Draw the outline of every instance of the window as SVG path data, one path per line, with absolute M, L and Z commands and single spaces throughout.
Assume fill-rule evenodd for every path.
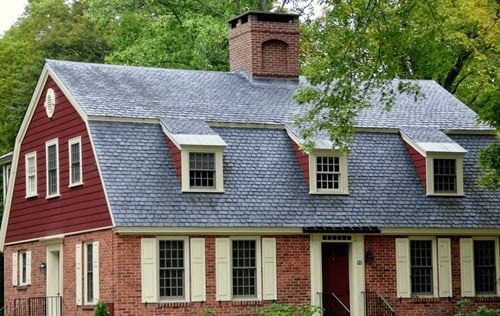
M 185 287 L 185 275 L 184 244 L 184 240 L 159 240 L 159 281 L 160 299 L 184 299 Z
M 21 250 L 23 251 L 14 252 L 12 255 L 12 286 L 25 286 L 31 284 L 31 251 Z
M 275 300 L 277 296 L 276 267 L 276 242 L 274 238 L 216 238 L 216 296 L 218 301 L 239 300 Z
M 310 193 L 321 194 L 348 194 L 347 173 L 347 156 L 340 154 L 333 154 L 332 151 L 320 151 L 318 150 L 309 156 L 310 172 Z
M 36 152 L 28 153 L 25 157 L 25 165 L 26 171 L 25 169 L 26 193 L 26 197 L 28 198 L 37 196 L 37 165 Z
M 195 153 L 191 152 L 189 155 L 189 178 L 190 188 L 215 188 L 216 179 L 215 177 L 216 173 L 215 162 L 215 153 Z
M 500 286 L 497 281 L 500 274 L 499 250 L 498 239 L 479 238 L 475 239 L 471 238 L 462 238 L 460 241 L 461 267 L 462 287 L 462 296 L 468 296 L 491 295 L 500 295 Z
M 142 238 L 141 243 L 142 294 L 142 302 L 199 302 L 206 301 L 205 276 L 205 242 L 204 238 L 196 238 L 178 237 L 172 238 L 160 237 L 158 238 Z
M 232 293 L 234 298 L 256 297 L 257 291 L 257 255 L 256 240 L 232 240 Z
M 76 299 L 77 305 L 82 305 L 82 303 L 86 305 L 96 305 L 99 299 L 99 242 L 97 241 L 76 244 L 75 254 L 76 288 Z M 82 278 L 83 280 L 83 287 L 82 284 Z
M 396 259 L 397 289 L 398 297 L 407 298 L 417 296 L 448 297 L 452 296 L 451 255 L 451 242 L 449 238 L 417 237 L 411 237 L 409 238 L 396 238 Z
M 47 188 L 47 198 L 56 197 L 54 196 L 59 196 L 59 168 L 58 145 L 58 140 L 57 139 L 46 142 L 46 152 L 47 184 L 46 182 Z
M 410 273 L 411 277 L 411 289 L 413 294 L 420 295 L 432 295 L 433 291 L 433 267 L 432 244 L 432 240 L 410 240 L 410 263 L 411 269 Z
M 430 195 L 440 195 L 444 196 L 463 195 L 463 158 L 450 158 L 449 155 L 433 155 L 426 158 L 427 170 L 427 193 Z
M 222 149 L 214 151 L 198 151 L 182 150 L 182 188 L 184 192 L 223 192 L 223 172 Z
M 456 160 L 452 159 L 434 159 L 433 171 L 434 173 L 434 193 L 456 193 L 457 188 L 456 183 L 457 180 L 456 175 Z
M 3 201 L 5 201 L 9 184 L 9 180 L 11 171 L 11 164 L 9 163 L 3 165 Z
M 77 137 L 69 140 L 69 166 L 70 172 L 69 177 L 70 175 L 69 184 L 71 186 L 76 186 L 82 184 L 82 163 L 81 142 L 81 138 Z

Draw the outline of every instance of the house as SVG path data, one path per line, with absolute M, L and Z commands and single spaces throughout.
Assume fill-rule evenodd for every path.
M 416 101 L 408 95 L 400 95 L 389 113 L 376 101 L 357 118 L 357 137 L 347 155 L 333 149 L 330 140 L 317 136 L 314 149 L 307 153 L 299 149 L 304 142 L 290 118 L 301 111 L 292 97 L 298 85 L 306 81 L 298 74 L 299 16 L 291 14 L 248 12 L 229 21 L 231 73 L 135 67 L 47 60 L 19 131 L 13 152 L 1 161 L 10 171 L 0 238 L 5 260 L 5 300 L 8 308 L 55 315 L 91 315 L 98 300 L 105 300 L 114 315 L 199 315 L 207 308 L 220 315 L 248 315 L 250 309 L 274 303 L 303 303 L 325 307 L 327 315 L 406 315 L 454 315 L 454 303 L 468 297 L 476 306 L 500 307 L 500 194 L 477 187 L 479 149 L 498 140 L 493 128 L 478 123 L 476 114 L 433 81 L 416 81 L 425 97 Z

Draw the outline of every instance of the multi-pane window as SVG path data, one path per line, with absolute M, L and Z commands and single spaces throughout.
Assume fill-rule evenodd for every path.
M 319 190 L 323 189 L 330 190 L 338 190 L 340 187 L 340 175 L 341 177 L 340 168 L 340 158 L 332 156 L 317 156 L 316 159 L 316 188 Z
M 59 170 L 58 153 L 58 149 L 57 140 L 53 141 L 47 142 L 46 149 L 46 155 L 47 163 L 46 161 L 47 171 L 47 197 L 55 196 L 59 194 Z
M 412 294 L 419 295 L 431 295 L 433 291 L 433 275 L 432 240 L 410 240 L 410 246 L 411 290 Z
M 20 261 L 20 268 L 19 266 L 20 272 L 19 276 L 20 278 L 20 285 L 27 284 L 27 253 L 26 251 L 22 251 L 19 253 Z
M 81 141 L 80 137 L 69 140 L 69 154 L 70 176 L 70 186 L 74 185 L 78 185 L 82 183 L 82 172 L 81 149 Z
M 189 183 L 191 188 L 215 188 L 216 182 L 216 177 L 215 154 L 213 153 L 189 152 Z
M 433 162 L 434 184 L 434 193 L 453 193 L 457 192 L 457 178 L 456 159 L 434 159 Z
M 257 294 L 257 268 L 256 264 L 257 260 L 256 255 L 256 240 L 232 240 L 232 263 L 233 275 L 232 279 L 233 297 L 255 297 Z
M 94 259 L 93 257 L 94 253 L 93 249 L 93 245 L 93 243 L 86 244 L 86 255 L 85 259 L 86 271 L 86 302 L 90 302 L 90 303 L 94 302 L 94 271 L 93 267 Z
M 474 266 L 475 288 L 476 294 L 497 294 L 497 280 L 496 271 L 495 240 L 475 240 L 473 245 L 474 249 Z
M 31 251 L 21 250 L 12 254 L 12 286 L 25 286 L 31 284 Z
M 32 197 L 37 195 L 37 175 L 36 156 L 36 152 L 35 152 L 28 154 L 25 156 L 25 160 L 26 170 L 25 169 L 26 177 L 26 197 Z
M 159 243 L 159 295 L 161 299 L 177 299 L 184 298 L 185 292 L 184 293 L 185 285 L 185 263 L 184 240 L 160 240 Z

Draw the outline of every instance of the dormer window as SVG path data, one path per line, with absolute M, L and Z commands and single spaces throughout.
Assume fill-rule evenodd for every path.
M 170 141 L 169 146 L 173 161 L 176 167 L 178 175 L 181 181 L 181 188 L 183 192 L 197 192 L 220 193 L 224 192 L 223 177 L 223 150 L 227 145 L 223 139 L 205 122 L 201 120 L 193 120 L 174 118 L 161 118 L 164 132 Z M 196 130 L 196 134 L 192 133 Z
M 427 195 L 441 195 L 445 196 L 454 195 L 463 195 L 463 159 L 461 155 L 454 158 L 443 155 L 431 154 L 426 158 L 427 188 Z
M 348 194 L 348 187 L 347 183 L 348 179 L 347 174 L 347 156 L 339 152 L 336 152 L 332 150 L 319 150 L 309 154 L 309 169 L 310 173 L 309 178 L 310 194 Z
M 197 147 L 199 148 L 188 149 L 182 148 L 181 152 L 182 184 L 182 191 L 187 192 L 223 192 L 223 173 L 222 148 L 218 149 L 203 148 Z
M 418 174 L 426 190 L 426 195 L 439 196 L 461 196 L 464 194 L 463 187 L 463 158 L 467 151 L 441 131 L 429 128 L 415 127 L 405 127 L 400 130 L 402 138 L 406 142 L 408 150 L 416 168 Z

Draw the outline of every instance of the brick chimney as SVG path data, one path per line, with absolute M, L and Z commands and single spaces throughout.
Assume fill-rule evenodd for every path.
M 263 78 L 299 79 L 299 15 L 295 14 L 276 13 L 268 12 L 256 12 L 250 11 L 236 17 L 229 21 L 229 39 L 230 67 L 231 71 L 235 71 L 243 67 L 252 77 Z

